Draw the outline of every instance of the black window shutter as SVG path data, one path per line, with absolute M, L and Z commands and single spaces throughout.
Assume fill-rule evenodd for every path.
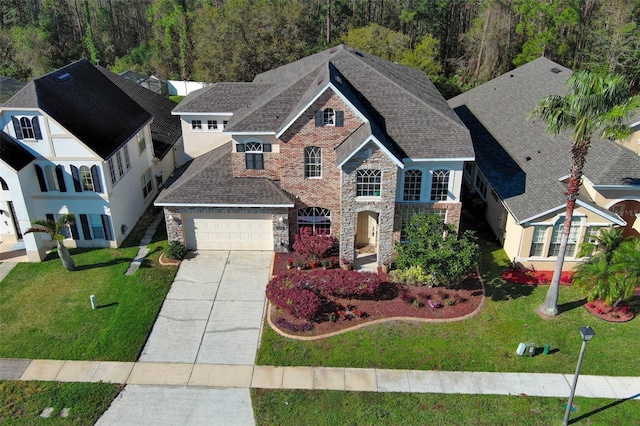
M 66 186 L 64 178 L 64 170 L 62 165 L 57 165 L 56 168 L 56 174 L 59 185 L 60 191 L 62 192 L 66 192 Z
M 75 189 L 76 192 L 82 192 L 82 185 L 80 179 L 79 171 L 77 167 L 70 165 Z
M 91 173 L 95 192 L 102 193 L 102 188 L 99 171 L 96 165 L 91 166 Z
M 245 152 L 245 145 L 243 144 L 237 144 L 237 152 Z
M 52 222 L 55 222 L 54 215 L 49 213 L 48 213 L 46 214 L 45 215 L 46 219 Z
M 101 215 L 101 218 L 104 232 L 106 239 L 111 241 L 114 240 L 112 230 L 111 228 L 109 216 L 105 215 Z
M 89 227 L 88 219 L 86 214 L 79 214 L 80 218 L 81 226 L 83 231 L 84 239 L 87 240 L 92 240 L 91 235 Z
M 250 154 L 246 153 L 245 156 L 246 169 L 253 169 L 255 168 L 254 161 L 254 154 Z
M 72 237 L 72 239 L 77 240 L 79 239 L 78 232 L 77 224 L 74 222 L 70 224 L 70 228 Z
M 315 127 L 322 127 L 324 123 L 324 112 L 321 110 L 319 110 L 315 112 Z
M 263 154 L 255 154 L 255 163 L 256 169 L 264 169 Z
M 336 111 L 335 114 L 335 126 L 338 127 L 343 127 L 344 125 L 344 111 Z
M 42 140 L 42 135 L 39 123 L 39 121 L 38 117 L 33 117 L 32 120 L 32 124 L 34 132 L 35 138 L 37 140 Z
M 41 191 L 42 192 L 47 192 L 47 188 L 45 178 L 42 169 L 39 165 L 35 164 L 35 168 L 37 177 Z
M 18 118 L 14 117 L 12 117 L 12 121 L 14 129 L 16 135 L 16 139 L 23 139 L 23 135 L 21 126 Z
M 268 143 L 264 143 L 263 146 L 263 152 L 272 152 L 272 144 Z

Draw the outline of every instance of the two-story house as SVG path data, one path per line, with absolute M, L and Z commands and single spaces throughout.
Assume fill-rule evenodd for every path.
M 559 250 L 566 205 L 566 193 L 571 157 L 571 138 L 569 132 L 554 136 L 549 134 L 541 120 L 527 118 L 542 97 L 553 94 L 565 95 L 566 83 L 573 71 L 542 57 L 449 100 L 449 104 L 471 131 L 477 161 L 465 164 L 465 179 L 478 195 L 486 201 L 486 219 L 512 261 L 541 270 L 552 270 Z M 635 148 L 637 133 L 624 143 L 598 139 L 592 143 L 583 172 L 583 182 L 574 213 L 565 262 L 565 269 L 572 269 L 584 259 L 579 257 L 579 245 L 585 241 L 592 241 L 601 228 L 624 227 L 624 235 L 640 236 L 640 156 L 626 147 Z
M 118 247 L 157 194 L 158 183 L 154 177 L 164 170 L 165 178 L 173 171 L 174 163 L 172 149 L 166 149 L 160 159 L 154 152 L 156 145 L 162 148 L 164 139 L 157 144 L 153 136 L 154 116 L 100 71 L 86 60 L 81 60 L 32 81 L 0 107 L 0 128 L 2 140 L 2 157 L 0 161 L 0 175 L 2 179 L 1 232 L 18 240 L 23 239 L 29 261 L 38 261 L 44 258 L 46 249 L 53 245 L 44 234 L 23 234 L 35 219 L 55 219 L 58 215 L 71 212 L 76 215 L 76 223 L 64 230 L 68 240 L 64 243 L 71 247 Z M 173 142 L 180 141 L 179 121 L 168 112 L 174 104 L 169 106 L 165 115 L 173 122 Z M 158 123 L 167 121 L 163 117 Z
M 354 262 L 359 248 L 375 255 L 378 264 L 390 262 L 395 241 L 400 240 L 403 227 L 414 212 L 429 211 L 440 213 L 444 220 L 458 226 L 461 209 L 460 195 L 464 161 L 473 161 L 474 155 L 469 132 L 435 87 L 422 72 L 341 45 L 258 75 L 251 83 L 217 83 L 189 95 L 173 110 L 182 120 L 185 156 L 191 160 L 159 196 L 155 204 L 164 207 L 169 239 L 183 242 L 189 249 L 288 250 L 302 226 L 315 230 L 339 237 L 341 257 Z

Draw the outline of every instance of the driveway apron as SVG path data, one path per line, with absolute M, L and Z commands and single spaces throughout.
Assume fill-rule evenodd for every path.
M 252 365 L 255 359 L 265 302 L 265 289 L 268 279 L 272 252 L 213 251 L 207 252 L 194 252 L 182 263 L 140 358 L 141 362 L 167 362 Z
M 254 365 L 266 299 L 265 292 L 272 256 L 271 252 L 239 252 L 212 251 L 190 253 L 181 265 L 139 360 L 143 362 L 162 362 Z M 96 424 L 103 425 L 255 425 L 248 388 L 204 388 L 176 386 L 150 386 L 128 385 Z

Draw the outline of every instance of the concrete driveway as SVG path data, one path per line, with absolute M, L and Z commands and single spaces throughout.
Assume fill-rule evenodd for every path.
M 207 252 L 191 253 L 182 263 L 140 358 L 144 362 L 167 362 L 253 365 L 259 338 L 265 304 L 265 288 L 268 281 L 272 252 L 215 251 Z
M 254 365 L 266 300 L 265 293 L 273 252 L 235 252 L 213 251 L 191 253 L 182 263 L 139 360 L 143 362 L 173 362 L 180 363 Z M 255 425 L 248 388 L 204 388 L 176 386 L 150 386 L 128 385 L 99 420 L 96 425 L 234 425 Z

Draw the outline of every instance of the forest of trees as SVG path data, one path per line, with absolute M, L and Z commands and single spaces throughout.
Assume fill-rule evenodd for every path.
M 640 0 L 265 0 L 1 0 L 0 5 L 0 75 L 27 81 L 83 57 L 117 72 L 130 69 L 147 74 L 154 73 L 171 78 L 207 81 L 249 81 L 258 73 L 343 42 L 377 55 L 421 69 L 429 75 L 447 97 L 543 55 L 569 68 L 622 73 L 631 81 L 636 91 L 640 89 Z

